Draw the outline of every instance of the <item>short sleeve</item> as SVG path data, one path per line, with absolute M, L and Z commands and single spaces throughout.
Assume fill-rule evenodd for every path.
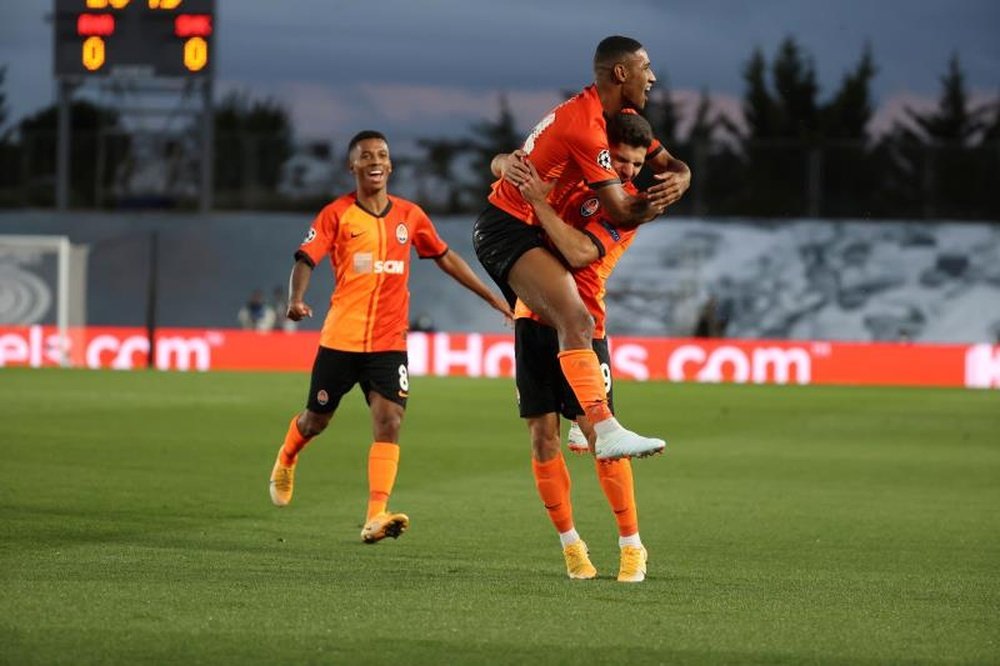
M 647 161 L 653 158 L 665 149 L 658 139 L 654 137 L 651 144 L 647 149 L 646 158 Z
M 601 256 L 605 255 L 609 249 L 621 242 L 622 238 L 622 232 L 605 219 L 599 217 L 592 220 L 581 230 L 590 237 L 598 248 Z
M 339 217 L 330 205 L 317 215 L 310 227 L 306 236 L 295 255 L 296 259 L 302 259 L 314 267 L 327 255 L 331 252 L 339 223 Z
M 620 179 L 613 168 L 609 145 L 607 140 L 606 129 L 595 122 L 591 122 L 588 126 L 580 131 L 567 135 L 570 157 L 579 167 L 588 186 L 593 189 L 612 184 L 620 183 Z
M 411 216 L 413 244 L 420 259 L 439 258 L 448 252 L 448 246 L 440 237 L 430 219 L 420 207 L 414 206 L 410 214 Z

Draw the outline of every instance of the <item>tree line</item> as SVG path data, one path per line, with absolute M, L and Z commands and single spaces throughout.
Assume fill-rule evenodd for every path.
M 793 37 L 786 38 L 770 58 L 757 48 L 743 65 L 744 89 L 739 117 L 734 120 L 715 107 L 705 90 L 689 114 L 667 84 L 655 88 L 644 113 L 671 152 L 691 165 L 694 175 L 692 190 L 676 208 L 674 214 L 780 217 L 813 216 L 879 218 L 1000 219 L 1000 97 L 979 106 L 971 100 L 960 60 L 954 55 L 944 67 L 936 107 L 927 111 L 908 108 L 883 134 L 872 134 L 871 122 L 876 110 L 871 85 L 879 70 L 869 46 L 828 96 L 821 99 L 814 60 Z M 294 152 L 293 129 L 288 111 L 280 102 L 234 92 L 215 105 L 215 191 L 255 194 L 221 201 L 224 206 L 313 206 L 316 202 L 293 202 L 274 197 L 285 165 Z M 492 155 L 517 147 L 525 137 L 502 94 L 495 117 L 472 123 L 461 136 L 428 137 L 417 140 L 417 153 L 393 158 L 415 182 L 414 198 L 435 213 L 467 213 L 479 210 L 493 180 L 488 168 Z M 49 107 L 10 125 L 3 88 L 4 69 L 0 73 L 0 204 L 16 204 L 18 198 L 44 204 L 55 169 L 56 107 Z M 81 99 L 73 105 L 72 188 L 77 205 L 104 205 L 94 198 L 128 167 L 133 142 L 116 111 Z M 104 165 L 95 171 L 93 155 L 100 150 Z M 187 153 L 182 141 L 174 148 L 178 161 Z M 24 188 L 15 198 L 8 185 L 13 181 Z M 328 159 L 340 162 L 342 155 L 329 153 Z

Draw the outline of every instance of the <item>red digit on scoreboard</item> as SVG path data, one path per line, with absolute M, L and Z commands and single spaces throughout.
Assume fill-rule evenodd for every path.
M 77 34 L 80 36 L 100 36 L 104 37 L 112 35 L 115 30 L 115 20 L 112 14 L 80 14 L 77 20 Z
M 212 34 L 213 30 L 211 14 L 181 14 L 175 17 L 174 26 L 175 35 L 182 38 L 195 37 L 201 37 L 206 38 Z
M 58 78 L 98 77 L 124 75 L 166 77 L 211 77 L 214 68 L 215 10 L 218 0 L 41 0 L 53 4 L 54 72 Z

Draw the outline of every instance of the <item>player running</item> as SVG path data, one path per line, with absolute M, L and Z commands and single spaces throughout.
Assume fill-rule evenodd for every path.
M 518 300 L 515 310 L 516 375 L 520 415 L 527 421 L 532 443 L 532 467 L 538 492 L 559 534 L 569 578 L 588 579 L 598 575 L 588 556 L 587 547 L 575 529 L 570 494 L 570 474 L 561 452 L 559 413 L 570 420 L 579 419 L 593 442 L 593 431 L 573 393 L 561 373 L 558 361 L 559 346 L 556 331 Z M 545 200 L 551 185 L 543 182 L 532 167 L 520 189 L 553 245 L 569 264 L 582 300 L 595 321 L 593 348 L 602 369 L 609 407 L 613 411 L 613 394 L 606 328 L 605 283 L 635 236 L 637 228 L 617 228 L 611 224 L 593 191 L 583 184 L 569 195 L 559 215 Z M 599 482 L 614 514 L 619 530 L 620 562 L 618 581 L 639 582 L 645 579 L 647 554 L 640 538 L 631 465 L 628 459 L 595 462 Z M 607 129 L 612 166 L 628 193 L 637 193 L 631 182 L 641 168 L 654 138 L 648 122 L 638 114 L 618 113 L 608 119 Z M 588 442 L 578 429 L 576 439 L 570 442 L 571 448 L 587 450 Z
M 297 322 L 314 313 L 304 299 L 313 270 L 325 256 L 329 256 L 336 283 L 322 330 L 305 409 L 292 419 L 271 473 L 269 487 L 271 502 L 280 507 L 291 503 L 297 459 L 303 447 L 327 427 L 342 397 L 358 383 L 371 410 L 373 437 L 368 459 L 369 497 L 365 524 L 360 536 L 365 543 L 374 543 L 386 537 L 397 537 L 409 527 L 408 516 L 386 509 L 396 479 L 399 456 L 399 433 L 409 393 L 407 369 L 408 285 L 411 246 L 422 259 L 433 259 L 443 271 L 509 318 L 512 313 L 506 301 L 487 287 L 456 252 L 450 251 L 423 210 L 409 201 L 388 194 L 387 185 L 392 166 L 387 138 L 379 132 L 368 130 L 354 135 L 348 146 L 348 165 L 356 180 L 356 190 L 333 201 L 318 213 L 297 253 L 290 279 L 287 317 Z
M 593 321 L 566 267 L 545 246 L 544 234 L 533 209 L 517 189 L 527 175 L 521 159 L 510 159 L 494 185 L 486 208 L 474 225 L 474 246 L 479 260 L 513 304 L 516 296 L 557 330 L 559 346 L 558 365 L 596 432 L 595 455 L 601 459 L 648 456 L 662 451 L 666 443 L 661 439 L 644 437 L 622 427 L 610 412 L 598 359 L 592 349 Z M 547 201 L 558 210 L 581 180 L 592 188 L 609 221 L 615 226 L 632 226 L 652 219 L 684 193 L 690 182 L 690 169 L 661 148 L 649 160 L 660 181 L 643 194 L 628 194 L 611 164 L 605 117 L 627 108 L 642 109 L 655 80 L 647 53 L 640 43 L 628 37 L 612 36 L 599 43 L 594 58 L 595 83 L 555 109 L 533 128 L 520 153 L 536 168 L 542 180 L 555 182 Z

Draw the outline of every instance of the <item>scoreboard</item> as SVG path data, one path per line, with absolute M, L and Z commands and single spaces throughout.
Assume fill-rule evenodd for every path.
M 56 77 L 90 78 L 122 74 L 182 78 L 211 76 L 214 66 L 215 0 L 54 0 L 54 70 Z

